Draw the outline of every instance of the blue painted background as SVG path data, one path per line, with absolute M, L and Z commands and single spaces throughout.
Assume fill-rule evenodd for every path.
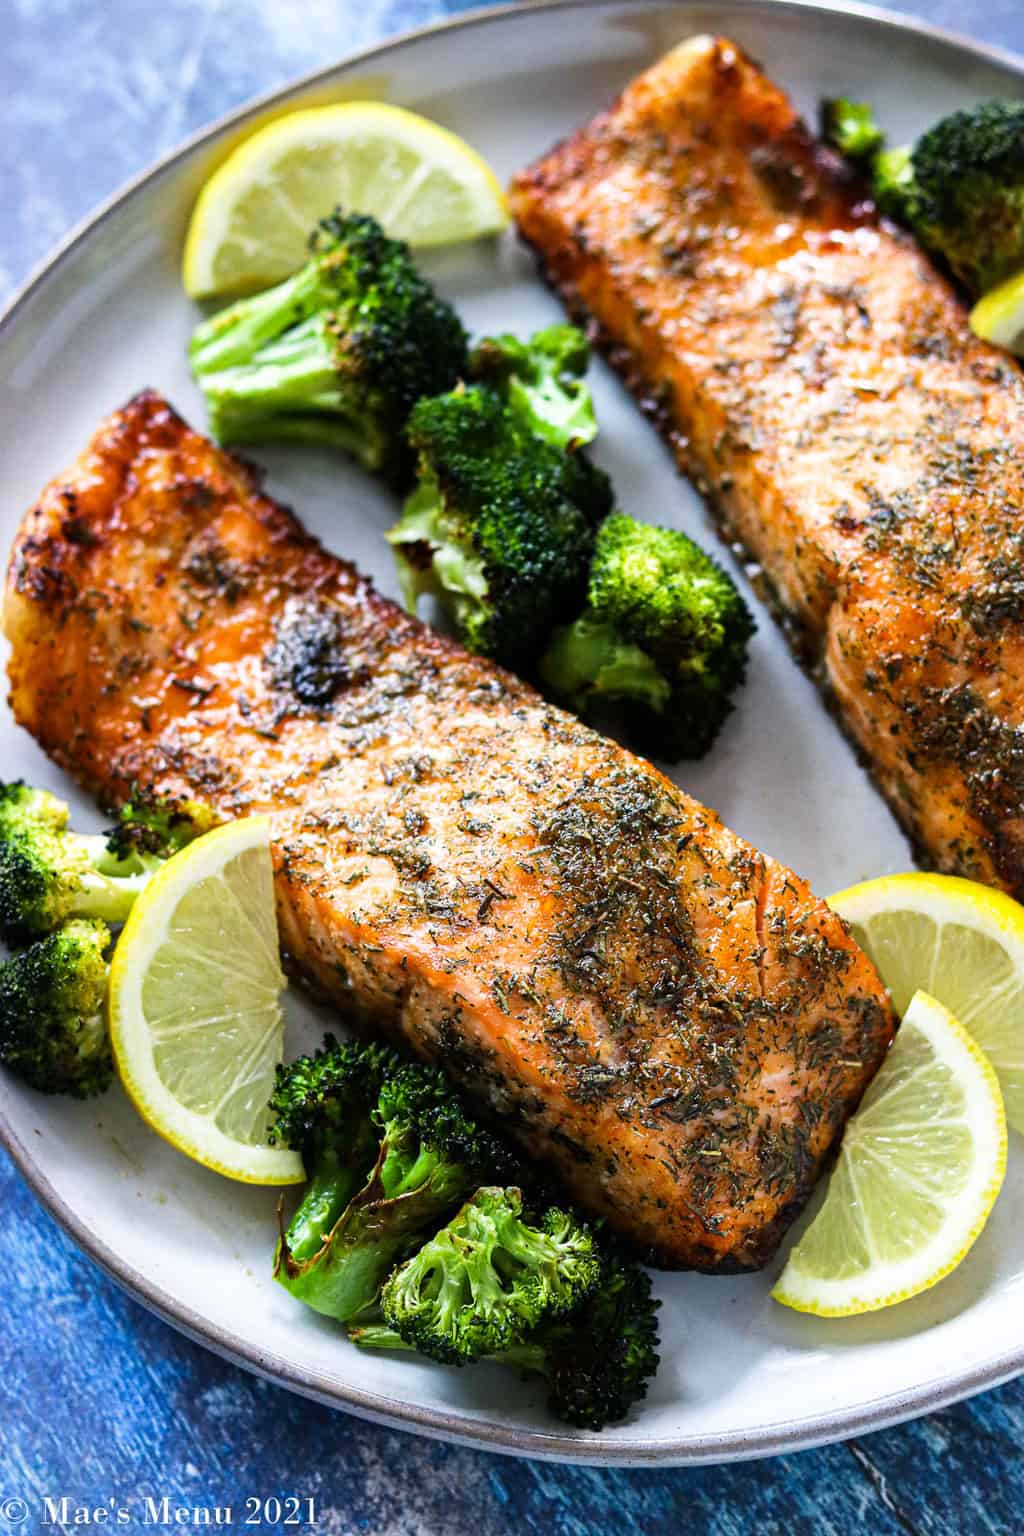
M 918 1423 L 839 1446 L 768 1462 L 690 1471 L 604 1471 L 553 1467 L 441 1446 L 318 1408 L 223 1363 L 149 1316 L 80 1255 L 38 1207 L 0 1152 L 0 1237 L 4 1274 L 0 1314 L 0 1531 L 41 1531 L 44 1494 L 96 1505 L 125 1502 L 138 1512 L 146 1495 L 184 1505 L 243 1507 L 244 1497 L 293 1494 L 316 1502 L 318 1531 L 377 1536 L 507 1536 L 511 1531 L 586 1536 L 679 1531 L 691 1536 L 835 1536 L 869 1527 L 873 1536 L 1007 1536 L 1024 1530 L 1024 1380 Z M 125 179 L 208 120 L 250 96 L 395 31 L 463 8 L 453 0 L 76 0 L 0 0 L 0 303 L 72 224 Z M 1024 3 L 1014 0 L 904 0 L 905 10 L 1024 52 Z

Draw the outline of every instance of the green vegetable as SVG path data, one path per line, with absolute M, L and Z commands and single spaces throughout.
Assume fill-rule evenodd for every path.
M 409 439 L 419 455 L 419 483 L 390 534 L 407 604 L 412 612 L 423 594 L 435 595 L 447 610 L 463 642 L 470 648 L 529 674 L 553 626 L 582 599 L 596 524 L 611 507 L 608 479 L 580 453 L 567 453 L 535 434 L 522 414 L 488 388 L 478 385 L 419 402 L 409 421 Z
M 321 1051 L 279 1069 L 272 1105 L 277 1117 L 274 1136 L 301 1151 L 310 1178 L 304 1197 L 278 1247 L 275 1276 L 295 1297 L 322 1313 L 343 1321 L 374 1303 L 391 1266 L 431 1234 L 482 1180 L 514 1174 L 518 1166 L 494 1136 L 470 1120 L 441 1070 L 404 1061 L 386 1047 L 329 1041 Z
M 1024 102 L 992 101 L 955 113 L 939 121 L 912 146 L 883 149 L 884 137 L 871 122 L 869 108 L 844 104 L 852 113 L 864 114 L 859 139 L 851 116 L 838 113 L 827 120 L 832 143 L 865 162 L 871 172 L 875 201 L 885 214 L 908 227 L 929 251 L 944 261 L 955 278 L 974 296 L 982 294 L 1024 267 Z
M 492 387 L 524 420 L 535 433 L 560 448 L 586 445 L 598 434 L 591 393 L 583 378 L 590 361 L 590 347 L 583 333 L 571 325 L 554 325 L 536 333 L 526 343 L 508 333 L 482 340 L 471 357 L 472 377 Z
M 196 829 L 190 818 L 178 819 L 178 813 L 153 807 L 145 812 L 145 823 L 129 814 L 110 834 L 83 835 L 69 830 L 69 806 L 56 796 L 18 781 L 0 786 L 0 932 L 13 941 L 52 930 L 71 916 L 95 917 L 110 923 L 123 923 L 135 900 L 162 862 L 162 854 L 149 848 L 172 852 L 188 826 L 191 835 Z
M 821 133 L 824 140 L 853 162 L 870 162 L 885 141 L 884 133 L 874 120 L 872 109 L 868 104 L 854 102 L 846 98 L 824 99 L 821 104 Z
M 898 187 L 902 200 L 902 214 L 925 245 L 944 258 L 952 273 L 974 294 L 981 294 L 1024 266 L 1024 104 L 994 101 L 944 118 L 918 140 L 910 155 L 910 174 L 902 182 L 897 161 L 885 156 L 878 171 L 887 188 Z
M 103 921 L 75 920 L 18 952 L 0 966 L 0 1061 L 32 1087 L 44 1093 L 61 1093 L 82 1099 L 101 1093 L 110 1085 L 113 1067 L 103 1010 L 109 974 L 104 955 L 111 935 Z
M 285 437 L 324 442 L 353 454 L 366 467 L 400 481 L 408 477 L 409 459 L 402 432 L 416 400 L 451 388 L 467 369 L 466 335 L 456 315 L 414 267 L 406 245 L 388 238 L 372 217 L 338 212 L 323 221 L 311 237 L 311 259 L 295 276 L 258 295 L 238 301 L 196 328 L 189 351 L 194 373 L 206 397 L 212 432 L 224 444 Z
M 684 533 L 644 524 L 616 512 L 604 521 L 597 535 L 585 608 L 574 623 L 556 632 L 540 666 L 541 676 L 551 689 L 577 711 L 586 713 L 606 702 L 620 706 L 631 738 L 647 753 L 668 760 L 698 757 L 707 751 L 731 708 L 730 696 L 744 679 L 748 642 L 754 628 L 750 612 L 729 576 Z
M 603 1258 L 600 1278 L 594 1290 L 572 1312 L 540 1325 L 519 1342 L 482 1358 L 514 1367 L 547 1381 L 549 1408 L 556 1418 L 579 1427 L 597 1430 L 626 1416 L 633 1404 L 643 1399 L 659 1364 L 657 1312 L 659 1304 L 652 1298 L 650 1279 L 641 1268 L 610 1255 Z M 396 1330 L 381 1322 L 350 1326 L 349 1335 L 362 1348 L 407 1349 L 411 1347 Z
M 501 1352 L 521 1342 L 538 1324 L 567 1312 L 579 1304 L 599 1281 L 600 1261 L 590 1231 L 567 1212 L 551 1206 L 535 1225 L 522 1216 L 522 1196 L 517 1188 L 481 1187 L 444 1228 L 392 1274 L 382 1290 L 380 1307 L 387 1324 L 418 1351 L 434 1359 L 456 1365 Z

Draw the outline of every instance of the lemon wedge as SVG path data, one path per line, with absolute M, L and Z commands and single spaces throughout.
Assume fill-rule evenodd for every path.
M 1024 907 L 1007 896 L 988 887 L 956 877 L 913 873 L 876 879 L 854 886 L 830 898 L 829 905 L 852 924 L 854 937 L 871 958 L 892 995 L 897 1012 L 904 1012 L 916 988 L 922 987 L 952 1011 L 984 1051 L 999 1077 L 1009 1125 L 1024 1133 Z
M 1024 356 L 1024 272 L 1020 272 L 986 293 L 974 306 L 970 315 L 971 328 L 977 336 L 1018 356 Z
M 308 254 L 308 239 L 317 222 L 336 208 L 374 215 L 388 234 L 419 247 L 449 244 L 501 231 L 509 220 L 503 189 L 484 160 L 461 138 L 418 114 L 380 102 L 352 102 L 294 112 L 269 124 L 240 145 L 213 174 L 200 193 L 189 226 L 183 258 L 183 283 L 192 298 L 252 292 L 280 281 L 300 268 Z
M 827 1317 L 858 1315 L 897 1303 L 933 1286 L 960 1263 L 982 1230 L 1001 1187 L 1006 1167 L 1006 1122 L 997 1079 L 984 1054 L 951 1012 L 920 990 L 912 998 L 892 1048 L 847 1127 L 822 1207 L 792 1252 L 772 1296 L 786 1307 Z
M 286 1184 L 304 1179 L 302 1160 L 294 1151 L 268 1145 L 269 1100 L 283 1048 L 283 1019 L 279 999 L 286 982 L 280 964 L 269 843 L 269 821 L 263 816 L 234 821 L 197 839 L 168 862 L 137 899 L 117 945 L 111 968 L 109 1003 L 111 1041 L 121 1081 L 142 1118 L 161 1136 L 192 1159 L 231 1178 L 254 1184 Z

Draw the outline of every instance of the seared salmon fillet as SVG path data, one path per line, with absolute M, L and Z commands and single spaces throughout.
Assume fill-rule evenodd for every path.
M 536 1157 L 556 1169 L 577 1199 L 667 1265 L 722 1269 L 756 1266 L 769 1257 L 888 1046 L 894 1025 L 883 986 L 841 921 L 794 874 L 746 844 L 652 767 L 543 701 L 526 685 L 410 618 L 304 532 L 289 513 L 259 493 L 254 472 L 190 430 L 161 398 L 146 393 L 104 423 L 77 464 L 49 486 L 25 519 L 12 554 L 4 612 L 14 713 L 58 763 L 109 804 L 140 786 L 166 797 L 200 797 L 225 818 L 263 810 L 271 815 L 282 939 L 296 967 L 365 1030 L 402 1038 L 423 1057 L 437 1060 Z
M 1024 378 L 1015 363 L 971 334 L 961 302 L 908 236 L 883 222 L 846 165 L 810 136 L 787 99 L 732 42 L 700 36 L 680 46 L 631 84 L 612 108 L 514 180 L 512 202 L 520 230 L 575 316 L 588 322 L 713 506 L 729 539 L 738 539 L 761 568 L 768 595 L 925 863 L 1024 894 Z

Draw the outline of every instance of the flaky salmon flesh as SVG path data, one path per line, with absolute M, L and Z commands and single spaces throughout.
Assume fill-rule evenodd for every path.
M 730 1270 L 763 1264 L 794 1215 L 892 1038 L 893 1018 L 879 978 L 842 923 L 793 873 L 743 842 L 651 766 L 540 699 L 529 687 L 409 617 L 305 533 L 289 513 L 259 493 L 253 471 L 191 431 L 158 395 L 143 394 L 103 424 L 78 463 L 47 487 L 22 524 L 11 557 L 4 613 L 14 714 L 59 764 L 108 804 L 137 789 L 204 800 L 222 817 L 270 813 L 282 940 L 296 967 L 364 1031 L 396 1038 L 447 1069 L 477 1103 L 562 1178 L 578 1201 L 666 1265 Z
M 680 46 L 634 82 L 608 112 L 518 176 L 511 191 L 514 217 L 573 314 L 590 325 L 716 510 L 726 533 L 750 553 L 801 657 L 811 666 L 924 863 L 1024 895 L 1024 378 L 1013 360 L 972 336 L 962 302 L 908 236 L 881 220 L 852 171 L 808 134 L 786 96 L 728 39 L 700 36 Z

